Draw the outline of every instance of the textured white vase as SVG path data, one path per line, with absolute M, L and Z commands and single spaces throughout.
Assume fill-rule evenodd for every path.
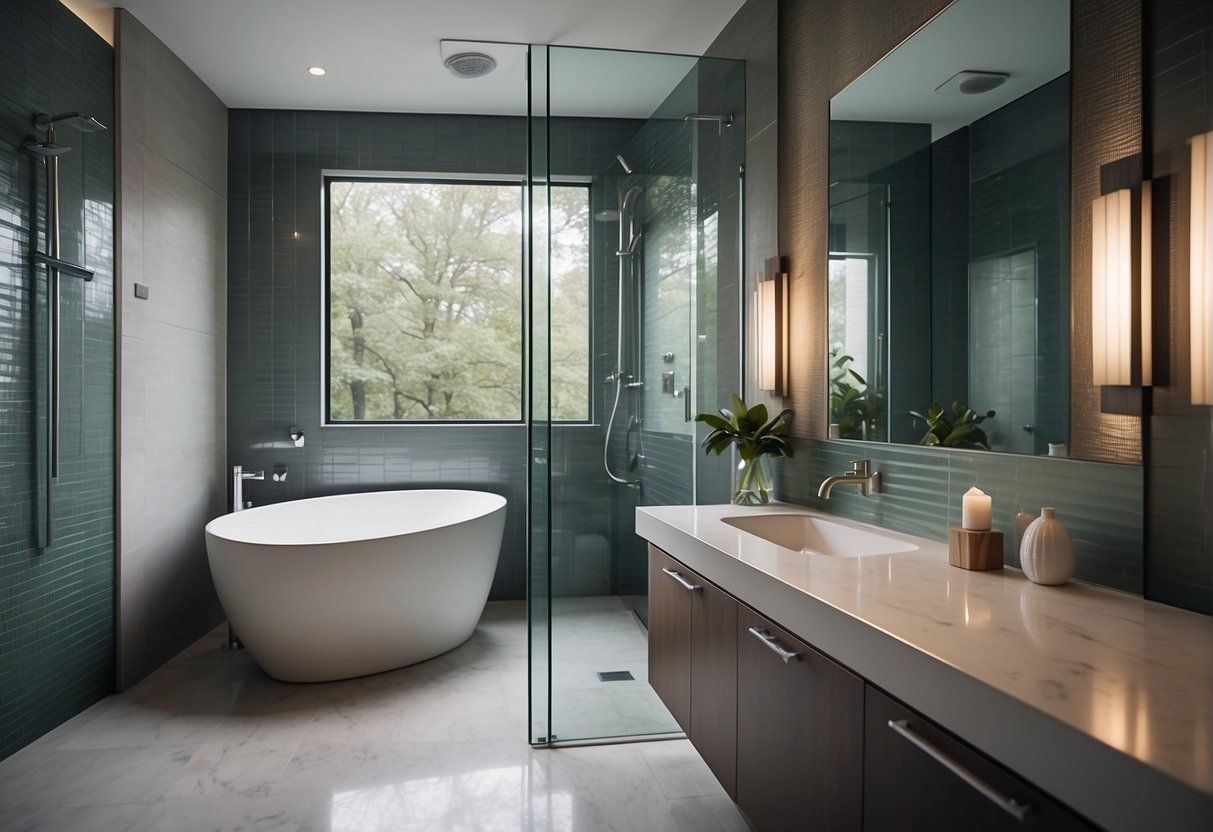
M 1054 508 L 1048 507 L 1041 509 L 1041 516 L 1033 521 L 1024 533 L 1020 548 L 1020 562 L 1022 570 L 1031 581 L 1044 585 L 1058 585 L 1066 583 L 1072 576 L 1075 568 L 1075 553 L 1072 538 L 1062 523 L 1056 519 Z

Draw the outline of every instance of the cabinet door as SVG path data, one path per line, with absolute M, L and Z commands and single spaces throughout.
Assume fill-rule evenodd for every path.
M 683 730 L 690 731 L 691 718 L 691 596 L 701 590 L 689 588 L 699 586 L 697 577 L 656 547 L 649 545 L 649 629 L 648 674 L 649 682 Z
M 869 685 L 866 694 L 865 744 L 864 827 L 868 832 L 917 829 L 996 832 L 1003 830 L 1089 830 L 1095 827 L 914 711 Z
M 738 603 L 732 597 L 705 581 L 697 580 L 703 588 L 691 595 L 691 727 L 687 733 L 689 738 L 730 796 L 735 797 L 737 724 L 737 627 Z
M 737 803 L 759 832 L 812 829 L 858 830 L 861 824 L 864 681 L 743 605 L 738 614 L 738 712 Z

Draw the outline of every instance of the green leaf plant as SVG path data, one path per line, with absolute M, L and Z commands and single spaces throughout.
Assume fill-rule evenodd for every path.
M 980 427 L 982 422 L 995 416 L 995 411 L 991 410 L 981 415 L 957 400 L 951 404 L 951 420 L 940 403 L 933 403 L 925 415 L 916 411 L 910 411 L 911 415 L 926 422 L 929 428 L 920 441 L 920 445 L 961 448 L 991 450 L 986 433 Z
M 739 490 L 749 489 L 754 483 L 747 481 L 752 477 L 757 477 L 761 467 L 755 463 L 762 457 L 793 457 L 793 449 L 787 440 L 793 411 L 786 409 L 771 417 L 764 403 L 748 407 L 736 394 L 732 398 L 732 409 L 723 408 L 717 413 L 700 413 L 695 419 L 713 429 L 701 442 L 706 454 L 722 455 L 730 446 L 735 446 L 745 465 L 742 469 L 742 481 L 737 486 Z M 769 500 L 766 487 L 758 482 L 762 503 Z

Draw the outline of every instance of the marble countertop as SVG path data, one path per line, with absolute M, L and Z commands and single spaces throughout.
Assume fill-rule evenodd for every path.
M 1169 829 L 1168 820 L 1213 829 L 1213 623 L 1210 618 L 1080 582 L 1060 587 L 1037 586 L 1012 567 L 994 572 L 972 572 L 949 566 L 946 544 L 880 528 L 880 534 L 918 546 L 914 552 L 851 558 L 804 553 L 783 548 L 722 522 L 722 518 L 746 514 L 799 513 L 866 530 L 875 528 L 799 506 L 778 505 L 756 508 L 729 506 L 674 506 L 637 508 L 637 533 L 862 676 L 945 726 L 1107 828 L 1133 828 L 1138 820 Z

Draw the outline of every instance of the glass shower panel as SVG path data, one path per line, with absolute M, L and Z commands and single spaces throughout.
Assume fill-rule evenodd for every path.
M 709 90 L 701 61 L 685 56 L 559 47 L 534 47 L 531 77 L 532 113 L 533 284 L 532 289 L 532 480 L 530 568 L 533 742 L 558 742 L 678 732 L 678 727 L 647 683 L 647 554 L 633 527 L 636 506 L 696 503 L 699 460 L 693 416 L 703 394 L 716 406 L 718 387 L 739 388 L 737 353 L 721 378 L 718 344 L 738 335 L 737 300 L 717 303 L 723 282 L 737 295 L 739 274 L 731 267 L 740 260 L 740 157 L 744 145 L 742 69 L 738 62 L 717 61 Z M 589 379 L 582 411 L 567 405 L 574 378 L 561 358 L 588 348 Z M 570 287 L 584 275 L 588 279 L 589 345 L 584 326 L 568 326 Z M 589 230 L 588 265 L 568 257 L 569 226 L 583 221 Z M 561 412 L 541 409 L 553 396 L 539 387 L 558 385 Z M 572 187 L 588 188 L 588 199 L 564 199 Z M 539 217 L 539 205 L 553 206 L 546 217 Z

